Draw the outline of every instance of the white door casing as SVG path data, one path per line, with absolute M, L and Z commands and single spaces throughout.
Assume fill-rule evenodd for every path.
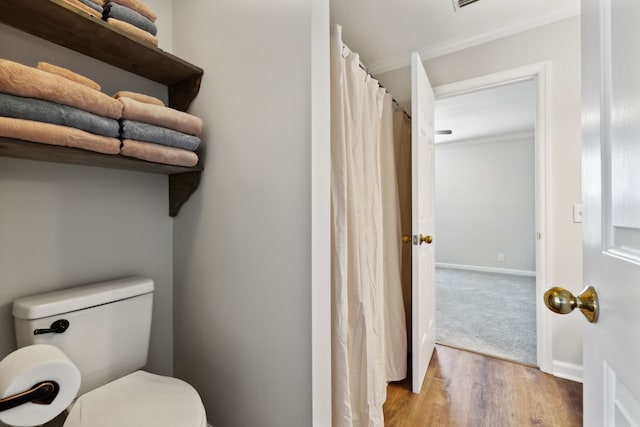
M 434 231 L 434 115 L 433 105 L 434 94 L 418 53 L 412 53 L 411 58 L 412 69 L 411 73 L 412 91 L 412 141 L 411 145 L 412 161 L 412 329 L 412 392 L 419 393 L 435 347 L 436 330 L 435 319 L 435 260 L 434 243 L 421 242 L 420 236 L 432 236 Z
M 543 297 L 545 290 L 551 285 L 549 268 L 551 250 L 550 246 L 549 215 L 549 163 L 548 137 L 550 133 L 549 106 L 549 62 L 541 62 L 438 86 L 433 88 L 436 100 L 503 85 L 531 79 L 536 81 L 535 159 L 535 194 L 536 240 L 536 321 L 537 343 L 537 364 L 543 372 L 552 373 L 561 377 L 575 380 L 578 377 L 562 372 L 558 372 L 555 368 L 552 355 L 552 342 L 551 319 L 553 314 L 545 308 Z
M 594 286 L 599 295 L 600 308 L 599 321 L 584 326 L 584 427 L 640 426 L 640 310 L 638 306 L 640 302 L 640 79 L 640 3 L 636 0 L 582 0 L 582 31 L 583 197 L 584 219 L 583 228 L 584 284 Z

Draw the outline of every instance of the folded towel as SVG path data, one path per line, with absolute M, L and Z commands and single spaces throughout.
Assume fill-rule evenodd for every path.
M 126 22 L 122 21 L 112 18 L 108 18 L 107 21 L 110 24 L 126 33 L 131 36 L 142 41 L 150 44 L 156 47 L 158 46 L 158 39 L 154 36 L 147 32 L 137 27 Z
M 120 102 L 101 92 L 89 88 L 79 83 L 71 81 L 63 77 L 30 67 L 11 61 L 0 59 L 0 92 L 24 97 L 42 99 L 88 111 L 101 116 L 117 119 L 121 118 L 123 106 Z
M 7 94 L 0 93 L 0 116 L 43 122 L 77 128 L 94 134 L 118 138 L 120 129 L 120 125 L 117 120 L 103 117 L 72 107 L 38 99 L 19 97 Z
M 12 118 L 0 117 L 0 136 L 47 144 L 51 145 L 64 146 L 88 150 L 106 154 L 117 154 L 120 150 L 120 139 L 96 135 L 78 129 L 57 125 L 33 121 Z
M 68 79 L 82 84 L 86 86 L 99 91 L 101 90 L 101 86 L 97 83 L 90 79 L 86 77 L 76 73 L 70 70 L 60 67 L 44 62 L 39 62 L 36 68 L 53 74 L 59 75 Z
M 121 138 L 154 143 L 180 148 L 192 151 L 196 150 L 201 142 L 199 138 L 173 130 L 145 123 L 128 120 L 121 120 Z
M 105 6 L 104 5 L 104 1 L 102 0 L 89 0 L 91 1 L 95 4 L 101 7 Z
M 86 5 L 79 0 L 62 0 L 66 3 L 79 9 L 96 18 L 101 19 L 102 19 L 102 13 L 96 10 L 91 7 Z
M 114 3 L 116 3 L 134 10 L 142 15 L 151 21 L 155 23 L 157 16 L 149 7 L 138 0 L 110 0 Z
M 103 9 L 102 5 L 98 5 L 92 1 L 90 0 L 79 0 L 80 2 L 89 7 L 93 9 L 97 12 L 101 14 L 103 13 Z
M 144 94 L 139 93 L 130 91 L 119 91 L 112 96 L 116 99 L 118 99 L 122 97 L 126 97 L 143 103 L 156 105 L 165 107 L 165 105 L 163 101 L 155 97 Z
M 157 33 L 157 28 L 153 22 L 134 10 L 109 1 L 104 7 L 103 19 L 114 18 L 131 24 L 150 33 L 155 36 Z
M 121 97 L 117 100 L 122 103 L 124 107 L 122 118 L 152 124 L 191 135 L 199 136 L 202 131 L 203 122 L 200 118 L 187 113 L 170 108 L 150 104 L 146 104 L 127 97 Z
M 121 154 L 127 156 L 136 158 L 152 162 L 181 166 L 190 167 L 197 165 L 198 161 L 198 156 L 194 152 L 178 148 L 160 145 L 153 143 L 148 143 L 126 139 L 122 141 Z

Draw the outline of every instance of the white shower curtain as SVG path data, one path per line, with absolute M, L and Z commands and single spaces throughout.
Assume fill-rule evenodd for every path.
M 405 378 L 407 349 L 404 310 L 401 287 L 399 202 L 396 182 L 391 97 L 359 67 L 359 58 L 354 53 L 344 57 L 340 26 L 332 28 L 331 52 L 332 152 L 332 299 L 332 354 L 333 426 L 384 426 L 382 407 L 386 397 L 386 382 Z

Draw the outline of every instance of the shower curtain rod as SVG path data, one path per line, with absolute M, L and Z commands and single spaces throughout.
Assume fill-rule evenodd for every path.
M 380 82 L 377 78 L 370 73 L 365 65 L 361 62 L 358 57 L 358 64 L 361 69 L 370 77 L 376 80 L 378 84 L 378 86 L 385 90 L 389 95 L 390 93 Z M 342 42 L 343 48 L 342 56 L 346 58 L 350 54 L 355 53 L 345 44 L 347 43 Z M 411 117 L 397 101 L 392 96 L 392 102 L 399 108 L 400 108 L 403 114 L 407 119 L 411 120 Z
M 380 87 L 390 94 L 390 93 L 380 82 L 377 78 L 370 73 L 365 65 L 359 59 L 358 64 L 361 69 L 366 72 L 368 76 L 376 80 L 379 87 Z M 398 102 L 392 96 L 392 102 L 399 108 L 400 108 L 403 114 L 407 119 L 411 120 L 411 117 Z M 354 52 L 345 44 L 347 43 L 342 42 L 343 48 L 342 56 L 346 58 L 348 55 Z M 452 130 L 434 130 L 435 135 L 452 135 Z

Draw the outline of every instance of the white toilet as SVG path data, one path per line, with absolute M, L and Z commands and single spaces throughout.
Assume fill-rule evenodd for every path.
M 67 409 L 68 415 L 63 427 L 130 427 L 207 427 L 205 410 L 199 395 L 192 386 L 178 379 L 156 375 L 140 370 L 147 362 L 151 323 L 154 282 L 148 278 L 134 277 L 67 289 L 18 299 L 12 305 L 18 347 L 36 344 L 50 344 L 59 347 L 80 370 L 82 383 L 76 401 Z

